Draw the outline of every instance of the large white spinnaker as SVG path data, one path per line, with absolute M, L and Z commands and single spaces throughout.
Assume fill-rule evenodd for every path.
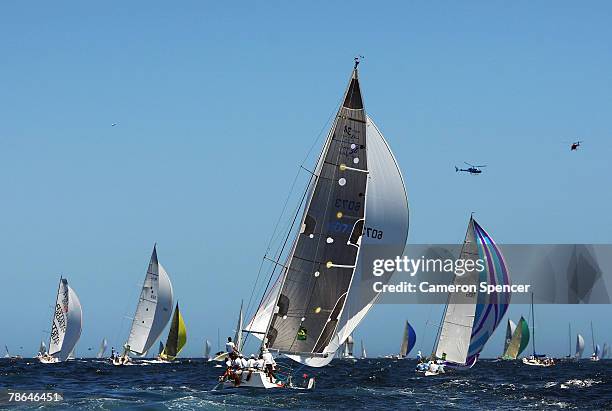
M 168 275 L 164 268 L 158 261 L 156 247 L 154 247 L 141 292 L 137 308 L 133 320 L 129 336 L 126 345 L 126 349 L 138 355 L 144 355 L 151 347 L 160 336 L 171 317 L 173 305 L 173 289 Z
M 52 323 L 49 345 L 49 354 L 61 361 L 66 361 L 76 345 L 80 337 L 82 329 L 82 310 L 80 302 L 75 292 L 68 284 L 67 279 L 61 277 L 58 290 Z

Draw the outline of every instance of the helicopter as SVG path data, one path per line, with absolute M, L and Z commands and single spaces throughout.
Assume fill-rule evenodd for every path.
M 583 141 L 574 141 L 576 142 L 572 142 L 570 147 L 570 151 L 577 151 L 580 146 L 582 142 Z
M 467 172 L 473 175 L 481 174 L 482 172 L 481 168 L 486 167 L 486 165 L 475 165 L 465 162 L 464 163 L 471 167 L 465 169 L 461 169 L 456 166 L 455 167 L 456 172 Z

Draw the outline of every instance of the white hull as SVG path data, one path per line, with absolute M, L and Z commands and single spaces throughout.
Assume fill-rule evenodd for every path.
M 548 367 L 554 365 L 554 363 L 548 363 L 548 364 L 541 362 L 537 360 L 531 360 L 527 358 L 523 358 L 522 360 L 523 364 L 531 366 Z
M 47 358 L 40 356 L 37 357 L 41 363 L 46 364 L 58 363 L 60 362 L 58 358 L 54 357 L 47 357 Z
M 132 365 L 132 362 L 130 358 L 129 357 L 125 357 L 127 358 L 127 361 L 122 361 L 122 358 L 124 357 L 115 357 L 115 358 L 111 360 L 112 365 L 117 366 L 121 366 Z
M 223 389 L 250 388 L 266 389 L 283 388 L 284 384 L 274 378 L 272 383 L 264 371 L 253 371 L 247 382 L 248 371 L 240 373 L 241 378 L 240 383 L 237 387 L 233 380 L 227 380 L 221 383 L 217 386 L 216 390 Z

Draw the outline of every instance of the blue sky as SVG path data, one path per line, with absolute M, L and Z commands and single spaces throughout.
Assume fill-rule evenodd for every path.
M 218 327 L 223 337 L 232 331 L 241 297 L 248 299 L 261 258 L 287 193 L 303 159 L 340 100 L 356 54 L 365 55 L 360 73 L 366 108 L 386 136 L 402 168 L 409 195 L 411 218 L 409 243 L 462 241 L 471 210 L 499 243 L 612 243 L 611 166 L 612 3 L 591 1 L 587 7 L 572 1 L 512 2 L 310 2 L 294 6 L 286 2 L 191 2 L 171 5 L 158 2 L 43 3 L 5 2 L 0 7 L 0 175 L 2 191 L 0 206 L 0 271 L 7 291 L 0 301 L 0 342 L 32 354 L 47 327 L 59 275 L 66 275 L 84 303 L 84 330 L 78 351 L 97 345 L 104 335 L 117 345 L 127 337 L 127 317 L 132 315 L 153 243 L 157 241 L 160 260 L 170 273 L 190 335 L 185 355 L 198 355 L 205 337 L 215 342 Z M 540 351 L 566 353 L 567 320 L 586 333 L 591 319 L 601 340 L 612 341 L 611 307 L 541 307 L 537 308 Z M 425 318 L 438 319 L 442 308 L 395 306 L 377 306 L 358 330 L 372 355 L 397 351 L 404 319 L 413 320 L 421 337 Z M 463 161 L 489 165 L 479 178 L 455 174 L 453 166 Z M 484 355 L 500 353 L 503 329 L 492 338 Z M 570 154 L 566 141 L 584 139 L 583 150 Z M 513 319 L 528 310 L 518 305 L 510 310 Z M 431 349 L 432 330 L 419 346 Z

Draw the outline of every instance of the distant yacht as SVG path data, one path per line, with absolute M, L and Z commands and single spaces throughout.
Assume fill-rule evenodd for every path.
M 160 336 L 170 319 L 173 303 L 173 293 L 171 281 L 166 271 L 158 260 L 156 246 L 154 246 L 137 306 L 128 338 L 124 346 L 123 354 L 112 359 L 114 365 L 127 365 L 130 361 L 129 354 L 144 356 Z
M 60 278 L 53 314 L 50 337 L 48 348 L 48 352 L 40 352 L 38 358 L 41 363 L 54 363 L 66 361 L 72 354 L 81 334 L 82 328 L 82 310 L 80 302 L 77 295 L 69 285 L 67 279 Z

